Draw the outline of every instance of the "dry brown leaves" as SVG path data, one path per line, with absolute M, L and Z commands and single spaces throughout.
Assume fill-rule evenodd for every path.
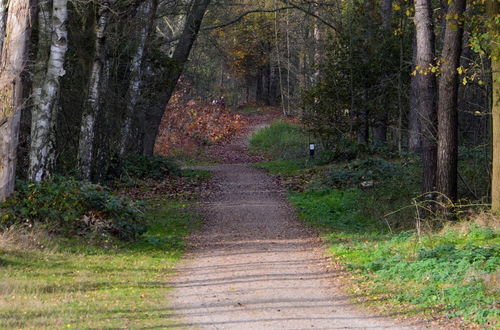
M 193 100 L 185 101 L 183 97 L 182 91 L 178 91 L 171 99 L 162 119 L 158 136 L 155 147 L 155 154 L 166 156 L 176 149 L 190 149 L 195 148 L 201 145 L 213 144 L 217 144 L 233 136 L 239 132 L 245 124 L 245 120 L 239 115 L 230 114 L 223 106 L 215 105 L 205 105 Z

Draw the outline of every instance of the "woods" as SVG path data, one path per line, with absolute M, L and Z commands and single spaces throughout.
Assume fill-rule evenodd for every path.
M 0 0 L 0 274 L 0 328 L 151 328 L 204 326 L 328 328 L 341 318 L 343 327 L 370 327 L 374 318 L 354 313 L 359 302 L 374 305 L 379 327 L 399 327 L 400 321 L 444 328 L 494 327 L 498 320 L 498 292 L 500 189 L 500 5 L 498 0 L 161 0 Z M 185 266 L 175 269 L 189 246 L 192 253 Z M 171 298 L 172 285 L 180 293 Z M 405 320 L 393 320 L 400 312 Z

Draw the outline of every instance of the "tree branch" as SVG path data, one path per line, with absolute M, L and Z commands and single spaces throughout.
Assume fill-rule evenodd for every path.
M 265 9 L 260 9 L 250 10 L 243 13 L 236 18 L 228 22 L 227 22 L 220 24 L 206 27 L 202 28 L 203 31 L 210 30 L 212 30 L 222 28 L 236 23 L 240 21 L 245 17 L 248 15 L 256 13 L 272 13 L 284 10 L 295 9 L 295 7 L 293 6 L 286 6 L 288 7 L 283 7 L 272 9 L 267 10 Z

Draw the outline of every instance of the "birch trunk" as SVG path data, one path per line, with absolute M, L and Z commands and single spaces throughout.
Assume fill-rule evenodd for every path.
M 51 27 L 43 27 L 52 30 L 51 38 L 50 53 L 45 74 L 43 80 L 36 81 L 42 85 L 34 87 L 34 105 L 32 113 L 32 118 L 29 173 L 29 178 L 35 182 L 39 182 L 48 177 L 55 163 L 55 125 L 57 117 L 58 100 L 60 89 L 60 78 L 65 75 L 64 64 L 67 47 L 67 28 L 66 26 L 68 13 L 67 6 L 67 0 L 53 0 L 52 8 Z
M 455 202 L 457 195 L 457 172 L 458 150 L 458 111 L 457 107 L 458 89 L 458 74 L 457 69 L 460 64 L 460 57 L 462 50 L 463 29 L 461 21 L 466 5 L 466 0 L 454 0 L 449 3 L 446 22 L 443 48 L 441 57 L 442 63 L 440 70 L 438 112 L 438 134 L 437 169 L 437 190 Z
M 416 35 L 417 51 L 416 58 L 418 81 L 419 105 L 419 113 L 421 114 L 422 144 L 423 182 L 423 192 L 430 192 L 435 190 L 436 172 L 437 143 L 436 128 L 436 77 L 430 70 L 435 64 L 434 60 L 435 56 L 435 38 L 431 4 L 430 0 L 415 0 L 415 15 Z
M 22 85 L 21 74 L 24 69 L 27 55 L 26 46 L 29 39 L 32 0 L 18 0 L 9 2 L 8 14 L 6 22 L 6 32 L 0 59 L 0 201 L 4 200 L 13 192 L 14 188 L 16 170 L 17 150 L 20 116 L 21 110 L 23 106 L 22 93 Z
M 1 50 L 3 45 L 3 41 L 5 37 L 6 20 L 7 16 L 8 1 L 6 0 L 0 0 L 0 56 L 1 54 Z
M 137 37 L 137 47 L 133 56 L 130 69 L 130 79 L 126 97 L 127 101 L 121 135 L 119 150 L 120 155 L 124 155 L 127 151 L 129 147 L 132 134 L 132 128 L 134 116 L 134 112 L 139 99 L 141 84 L 142 86 L 142 68 L 146 47 L 146 43 L 152 31 L 154 18 L 156 13 L 157 5 L 157 0 L 145 0 L 138 9 L 137 17 L 140 26 Z
M 79 174 L 82 179 L 87 180 L 91 180 L 91 173 L 93 162 L 93 158 L 95 139 L 95 130 L 96 120 L 101 110 L 101 96 L 104 67 L 106 58 L 106 31 L 110 18 L 110 7 L 114 1 L 104 0 L 100 6 L 98 12 L 98 16 L 96 30 L 96 38 L 94 44 L 94 57 L 88 85 L 86 101 L 84 107 L 80 129 L 78 156 L 78 164 Z

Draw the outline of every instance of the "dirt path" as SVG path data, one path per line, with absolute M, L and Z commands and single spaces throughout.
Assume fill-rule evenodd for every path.
M 359 310 L 352 302 L 335 287 L 332 280 L 336 275 L 329 267 L 329 262 L 324 254 L 324 249 L 314 232 L 308 229 L 296 219 L 285 198 L 284 193 L 276 184 L 271 176 L 246 164 L 227 164 L 202 168 L 214 172 L 214 188 L 203 197 L 207 221 L 204 227 L 192 237 L 192 251 L 178 268 L 178 274 L 173 281 L 173 311 L 178 317 L 178 328 L 227 329 L 297 329 L 380 328 L 415 329 Z

